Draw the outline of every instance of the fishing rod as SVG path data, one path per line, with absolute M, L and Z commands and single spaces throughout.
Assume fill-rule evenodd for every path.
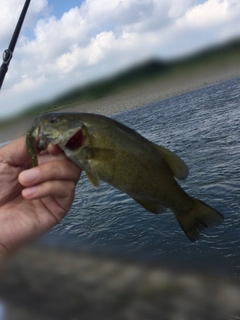
M 8 67 L 10 63 L 17 40 L 26 14 L 31 0 L 26 0 L 20 16 L 14 32 L 10 43 L 8 49 L 6 49 L 3 53 L 3 62 L 0 69 L 0 89 L 1 89 L 5 76 L 8 70 Z

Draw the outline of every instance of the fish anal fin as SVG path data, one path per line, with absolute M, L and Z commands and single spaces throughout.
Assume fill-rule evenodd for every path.
M 173 173 L 173 174 L 177 179 L 181 180 L 185 179 L 188 175 L 188 168 L 184 161 L 178 156 L 176 154 L 165 148 L 154 144 L 154 145 L 157 149 L 161 155 L 162 157 L 170 168 Z
M 133 198 L 134 200 L 147 210 L 155 214 L 159 214 L 164 212 L 166 209 L 166 208 L 157 202 L 152 201 L 143 199 L 139 200 L 140 199 Z
M 191 198 L 194 200 L 194 204 L 190 212 L 182 213 L 179 214 L 175 212 L 176 217 L 180 225 L 188 238 L 192 241 L 196 241 L 200 237 L 200 233 L 206 228 L 222 222 L 224 218 L 220 213 L 200 200 L 195 199 Z
M 90 172 L 86 172 L 86 174 L 89 180 L 95 187 L 99 187 L 100 183 L 98 177 L 97 177 Z

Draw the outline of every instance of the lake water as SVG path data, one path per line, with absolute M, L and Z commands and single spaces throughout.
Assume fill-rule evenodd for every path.
M 191 243 L 181 229 L 172 213 L 168 210 L 160 215 L 150 214 L 129 197 L 103 182 L 98 190 L 90 184 L 84 174 L 79 182 L 73 207 L 65 219 L 41 239 L 40 243 L 45 244 L 72 247 L 82 250 L 86 249 L 118 254 L 125 256 L 135 256 L 164 264 L 169 263 L 177 267 L 183 267 L 204 268 L 218 272 L 226 272 L 234 276 L 240 277 L 240 133 L 239 125 L 240 120 L 240 77 L 225 82 L 207 87 L 112 116 L 134 129 L 150 140 L 175 152 L 187 163 L 190 173 L 186 180 L 181 185 L 189 194 L 202 200 L 222 213 L 225 218 L 224 222 L 218 226 L 206 230 L 197 243 Z

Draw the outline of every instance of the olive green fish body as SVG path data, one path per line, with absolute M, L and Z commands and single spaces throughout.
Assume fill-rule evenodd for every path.
M 110 184 L 129 195 L 139 202 L 154 202 L 154 207 L 151 211 L 161 212 L 163 208 L 172 208 L 180 206 L 182 207 L 186 201 L 193 202 L 177 183 L 173 177 L 173 173 L 162 157 L 156 145 L 152 143 L 132 130 L 123 130 L 120 125 L 114 122 L 107 125 L 88 127 L 88 135 L 93 138 L 88 141 L 88 145 L 84 148 L 77 149 L 74 155 L 69 155 L 73 161 L 95 177 Z M 86 157 L 83 153 L 91 149 L 88 161 L 84 161 Z M 172 194 L 168 192 L 170 188 L 175 196 L 173 200 Z M 157 202 L 159 209 L 155 210 Z M 187 169 L 185 166 L 184 169 L 187 175 Z M 148 208 L 150 211 L 151 204 Z M 83 119 L 84 123 L 88 124 Z
M 188 175 L 188 169 L 186 165 L 177 155 L 166 149 L 151 142 L 130 128 L 112 119 L 100 115 L 83 113 L 51 113 L 35 119 L 33 134 L 38 149 L 45 149 L 49 143 L 58 144 L 68 157 L 85 171 L 89 179 L 95 186 L 99 186 L 99 180 L 103 180 L 129 195 L 147 210 L 154 213 L 161 213 L 168 207 L 175 215 L 186 235 L 193 241 L 198 239 L 200 231 L 207 227 L 223 220 L 222 215 L 202 202 L 189 196 L 179 185 L 174 178 L 183 179 Z

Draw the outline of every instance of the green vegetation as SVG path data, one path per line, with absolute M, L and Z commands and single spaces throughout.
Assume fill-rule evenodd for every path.
M 199 70 L 199 68 L 203 68 L 216 67 L 221 68 L 230 62 L 239 61 L 240 55 L 240 40 L 238 39 L 222 46 L 214 47 L 191 56 L 167 62 L 161 61 L 157 59 L 152 59 L 141 64 L 133 67 L 118 74 L 113 77 L 97 81 L 82 87 L 77 87 L 65 93 L 46 103 L 40 103 L 29 107 L 26 111 L 7 121 L 0 121 L 0 126 L 6 126 L 17 121 L 22 117 L 33 117 L 41 113 L 45 113 L 51 111 L 58 110 L 101 98 L 115 93 L 124 91 L 155 79 L 159 79 L 166 76 L 183 75 L 190 70 Z

